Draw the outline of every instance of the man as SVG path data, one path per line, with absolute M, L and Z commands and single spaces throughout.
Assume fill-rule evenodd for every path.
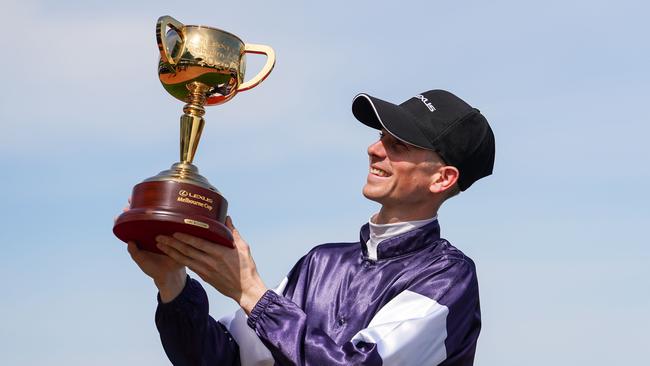
M 364 196 L 381 204 L 381 208 L 361 230 L 359 242 L 326 244 L 316 247 L 301 259 L 277 289 L 267 290 L 257 271 L 248 247 L 228 217 L 227 224 L 235 238 L 235 250 L 182 234 L 158 237 L 158 246 L 167 256 L 139 251 L 133 242 L 128 244 L 130 254 L 143 271 L 154 279 L 160 293 L 156 322 L 167 355 L 175 365 L 450 365 L 472 365 L 480 327 L 478 287 L 473 261 L 440 236 L 436 212 L 445 200 L 471 186 L 476 180 L 491 174 L 494 160 L 494 137 L 486 119 L 475 109 L 451 93 L 433 89 L 397 105 L 363 94 L 355 97 L 352 107 L 354 116 L 364 124 L 381 131 L 379 140 L 368 147 L 370 170 L 363 191 Z M 200 284 L 186 275 L 186 266 L 242 307 L 240 311 L 217 322 L 208 315 L 207 297 Z

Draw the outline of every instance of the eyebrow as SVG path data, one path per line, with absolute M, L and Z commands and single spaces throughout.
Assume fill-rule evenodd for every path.
M 388 132 L 382 131 L 381 130 L 380 135 L 383 139 L 384 136 L 389 136 L 390 141 L 395 144 L 398 144 L 405 147 L 409 150 L 410 150 L 411 146 L 407 143 L 394 136 Z

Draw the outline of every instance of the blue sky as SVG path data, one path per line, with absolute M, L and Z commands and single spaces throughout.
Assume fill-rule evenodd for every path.
M 650 197 L 648 193 L 650 49 L 647 42 L 649 5 L 641 1 L 558 1 L 370 2 L 222 2 L 119 1 L 51 2 L 4 0 L 0 68 L 4 71 L 0 115 L 0 168 L 4 207 L 1 223 L 0 363 L 8 365 L 141 365 L 168 364 L 153 323 L 156 289 L 129 259 L 125 246 L 111 234 L 112 220 L 124 205 L 134 184 L 167 168 L 178 159 L 178 119 L 183 105 L 165 93 L 156 76 L 155 20 L 166 13 L 187 24 L 205 24 L 232 31 L 247 42 L 269 44 L 277 51 L 277 67 L 262 85 L 206 112 L 206 126 L 195 162 L 203 174 L 229 199 L 231 215 L 250 245 L 266 284 L 273 287 L 304 253 L 318 243 L 358 239 L 358 228 L 379 208 L 360 194 L 367 172 L 366 148 L 378 135 L 354 120 L 349 108 L 354 95 L 362 91 L 398 103 L 426 89 L 447 88 L 483 111 L 496 134 L 497 154 L 494 174 L 447 203 L 439 213 L 443 235 L 476 261 L 478 269 L 484 325 L 478 346 L 476 365 L 599 365 L 644 363 L 650 325 L 650 253 L 647 236 Z M 210 290 L 211 312 L 216 318 L 235 309 L 235 304 Z M 250 75 L 262 65 L 262 60 L 249 56 Z

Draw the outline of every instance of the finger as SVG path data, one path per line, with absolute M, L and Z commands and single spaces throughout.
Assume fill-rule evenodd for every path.
M 133 253 L 138 251 L 139 250 L 137 247 L 137 246 L 134 241 L 128 241 L 127 244 L 127 248 L 129 253 Z
M 138 249 L 136 244 L 132 241 L 129 241 L 127 244 L 127 250 L 132 258 L 137 261 L 141 258 L 141 254 L 139 249 Z
M 241 237 L 237 229 L 238 228 L 235 228 L 231 218 L 232 217 L 228 216 L 226 218 L 226 225 L 231 231 L 235 240 L 236 241 L 241 240 Z
M 188 234 L 182 233 L 174 233 L 173 237 L 179 241 L 191 246 L 196 249 L 209 254 L 213 256 L 221 256 L 224 252 L 225 247 L 221 246 L 217 244 Z
M 181 252 L 177 249 L 172 246 L 165 243 L 161 241 L 157 241 L 156 246 L 159 249 L 164 253 L 179 263 L 183 265 L 189 265 L 192 261 L 192 259 L 188 257 Z
M 161 251 L 174 260 L 178 263 L 185 266 L 190 269 L 196 273 L 208 273 L 208 267 L 201 263 L 186 256 L 182 253 L 171 246 L 165 244 L 159 241 L 156 245 Z
M 167 236 L 160 235 L 156 237 L 156 241 L 165 245 L 172 247 L 176 250 L 183 254 L 183 255 L 192 259 L 200 261 L 208 265 L 213 265 L 214 261 L 206 252 L 199 250 L 183 241 L 176 238 Z
M 168 256 L 175 260 L 176 262 L 186 266 L 190 263 L 190 259 L 172 247 L 165 244 L 161 242 L 157 242 L 156 247 L 159 249 Z

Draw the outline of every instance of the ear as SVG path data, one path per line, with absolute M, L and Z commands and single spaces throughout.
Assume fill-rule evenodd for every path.
M 459 172 L 457 168 L 453 166 L 441 166 L 438 170 L 432 177 L 433 178 L 429 188 L 432 193 L 438 194 L 443 192 L 451 188 L 458 180 L 459 176 Z

